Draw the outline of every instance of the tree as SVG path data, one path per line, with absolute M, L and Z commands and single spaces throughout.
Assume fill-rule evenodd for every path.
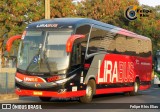
M 29 23 L 43 19 L 44 19 L 45 14 L 44 7 L 44 0 L 1 0 L 0 3 L 0 26 L 2 30 L 0 32 L 0 37 L 3 37 L 4 34 L 8 34 L 8 38 L 9 37 L 16 34 L 21 34 L 22 32 Z M 74 11 L 75 6 L 72 4 L 71 0 L 51 0 L 51 16 L 52 18 L 57 17 L 61 17 L 72 16 L 75 14 Z
M 1 27 L 0 33 L 0 37 L 1 39 L 6 41 L 9 37 L 14 36 L 12 35 L 22 34 L 26 27 L 29 23 L 43 19 L 44 19 L 45 13 L 45 9 L 44 4 L 45 0 L 1 0 L 0 3 L 0 29 Z M 75 7 L 72 3 L 72 0 L 51 0 L 51 16 L 52 18 L 57 17 L 62 17 L 71 16 L 75 14 L 74 11 Z M 18 46 L 19 42 L 17 41 L 18 42 L 14 42 L 14 45 L 12 50 L 11 51 L 11 52 L 16 50 L 13 49 L 18 49 Z M 0 51 L 5 48 L 5 45 L 3 49 L 1 46 Z
M 73 3 L 72 5 L 72 0 L 51 0 L 51 18 L 55 18 L 66 17 L 71 17 L 75 16 L 75 7 L 76 7 Z
M 118 17 L 123 15 L 124 18 L 124 11 L 128 6 L 133 5 L 137 5 L 138 3 L 138 1 L 136 0 L 120 0 L 122 1 L 118 0 L 87 0 L 82 3 L 81 7 L 79 6 L 77 10 L 77 12 L 78 16 L 85 17 L 93 18 L 94 19 L 108 23 L 114 23 L 116 24 L 115 20 L 119 19 L 120 18 Z

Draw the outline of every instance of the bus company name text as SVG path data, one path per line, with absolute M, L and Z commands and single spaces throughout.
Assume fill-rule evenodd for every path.
M 101 67 L 101 60 L 99 60 L 98 65 L 98 78 L 97 76 L 98 80 L 97 80 L 99 85 L 99 83 L 108 83 L 123 82 L 133 82 L 134 72 L 134 66 L 133 62 L 123 62 L 121 61 L 117 62 L 119 61 L 112 62 L 114 61 L 105 60 L 103 64 L 105 65 Z
M 42 27 L 57 27 L 59 25 L 57 24 L 39 24 L 35 27 L 39 28 Z

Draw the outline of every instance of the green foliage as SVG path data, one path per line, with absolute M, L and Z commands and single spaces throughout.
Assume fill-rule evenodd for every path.
M 74 10 L 75 10 L 75 6 L 76 5 L 72 4 L 72 0 L 51 0 L 51 18 L 55 18 L 66 17 L 70 17 L 75 15 Z
M 28 24 L 32 22 L 44 19 L 45 13 L 45 0 L 1 0 L 0 3 L 0 26 L 2 30 L 0 32 L 0 37 L 4 37 L 2 36 L 7 33 L 8 37 L 18 34 L 22 34 L 23 31 L 27 25 Z M 75 7 L 72 3 L 71 0 L 51 0 L 51 17 L 63 17 L 70 16 L 74 15 L 74 11 Z

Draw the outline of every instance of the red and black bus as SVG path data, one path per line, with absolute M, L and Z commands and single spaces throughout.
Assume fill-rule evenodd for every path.
M 17 70 L 15 78 L 16 84 L 16 94 L 23 96 L 35 96 L 39 97 L 43 101 L 49 101 L 52 97 L 57 98 L 66 98 L 79 97 L 81 102 L 87 103 L 92 100 L 93 95 L 102 94 L 122 92 L 127 93 L 133 95 L 137 94 L 138 90 L 143 90 L 148 89 L 151 85 L 152 61 L 152 47 L 151 40 L 148 38 L 126 30 L 118 27 L 94 20 L 85 18 L 57 18 L 49 20 L 42 20 L 31 24 L 27 26 L 22 36 L 14 36 L 9 39 L 7 43 L 7 48 L 9 52 L 13 40 L 17 39 L 21 39 L 17 60 L 18 60 L 17 66 Z

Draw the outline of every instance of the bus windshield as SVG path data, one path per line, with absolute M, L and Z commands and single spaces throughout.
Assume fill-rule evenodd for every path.
M 42 31 L 27 31 L 26 35 L 20 44 L 18 56 L 18 64 L 17 68 L 21 70 L 34 73 L 35 72 L 41 73 L 64 72 L 67 68 L 69 64 L 69 55 L 67 55 L 66 50 L 66 44 L 67 40 L 70 36 L 72 32 L 73 31 L 52 31 L 48 32 Z

